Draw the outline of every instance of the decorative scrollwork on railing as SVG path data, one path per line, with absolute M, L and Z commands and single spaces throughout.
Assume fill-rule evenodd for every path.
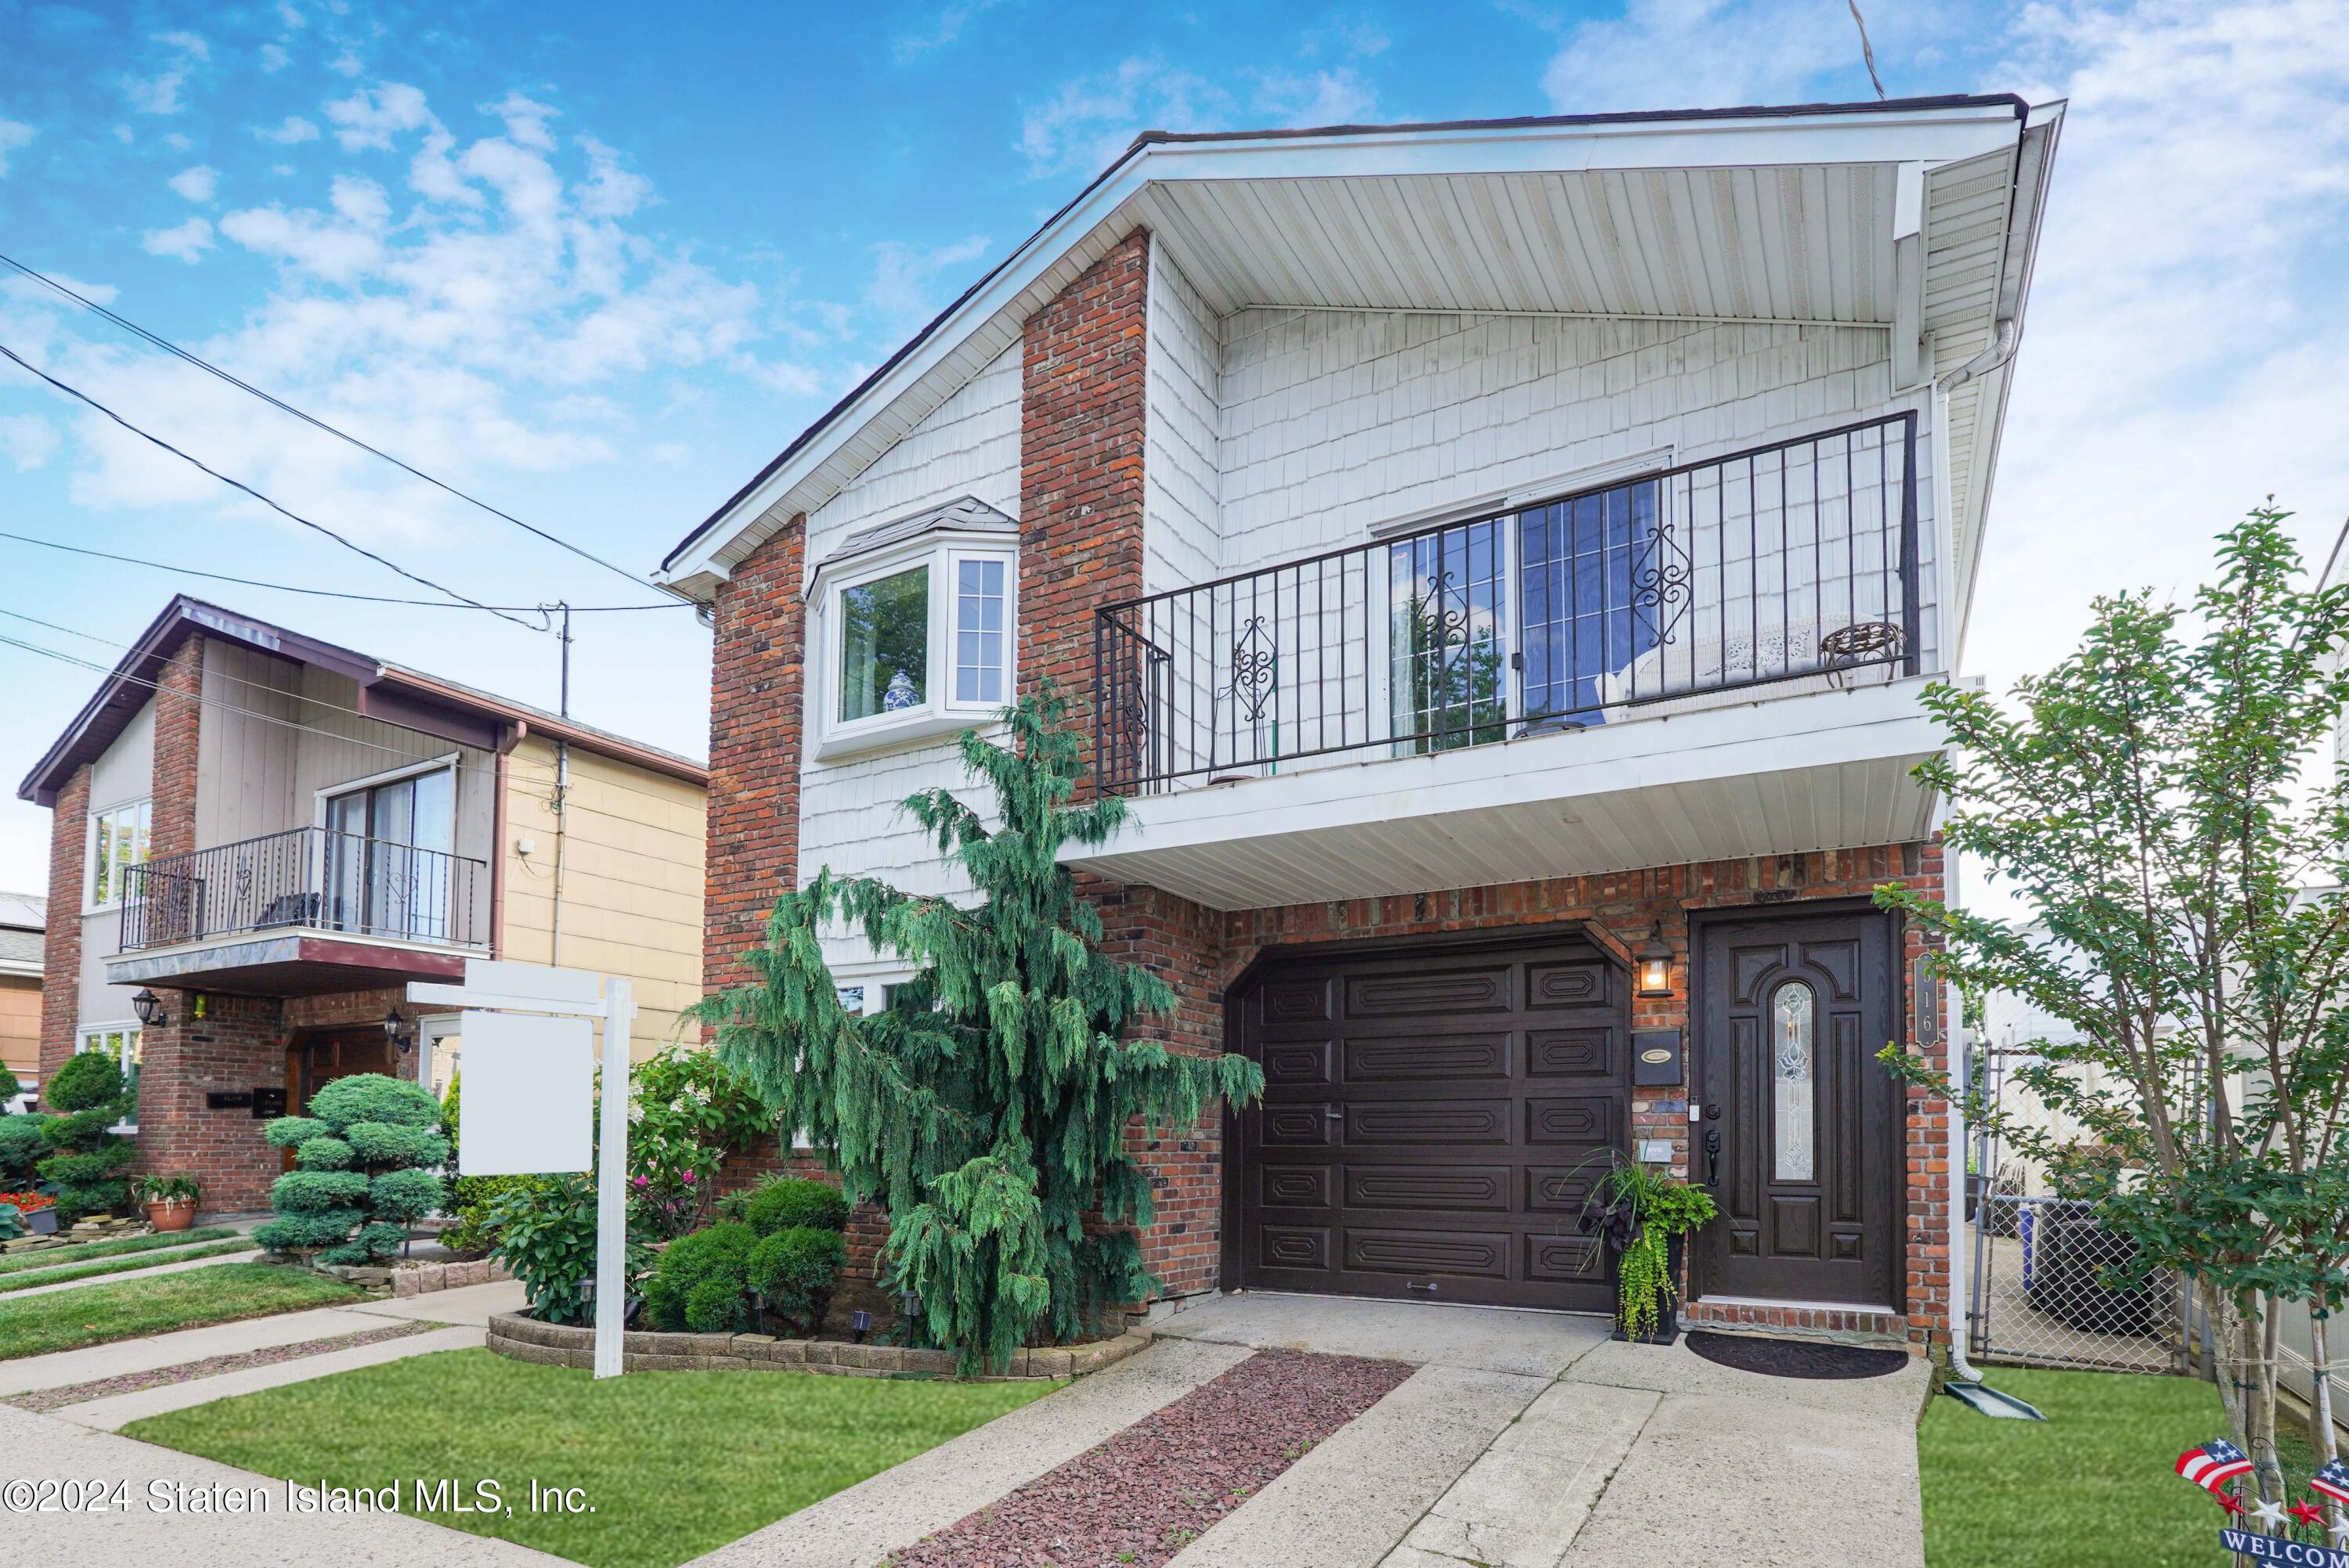
M 1237 714 L 1251 727 L 1259 723 L 1277 687 L 1278 657 L 1277 644 L 1267 629 L 1263 616 L 1251 617 L 1235 642 L 1231 663 L 1232 677 L 1227 691 L 1235 702 Z
M 1645 622 L 1645 629 L 1658 644 L 1673 644 L 1692 601 L 1691 560 L 1670 520 L 1659 520 L 1634 562 L 1630 579 L 1632 612 Z

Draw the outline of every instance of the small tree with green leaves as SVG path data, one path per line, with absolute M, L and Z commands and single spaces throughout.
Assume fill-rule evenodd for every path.
M 296 1168 L 281 1175 L 272 1188 L 273 1220 L 255 1229 L 254 1240 L 275 1250 L 314 1254 L 320 1264 L 358 1264 L 388 1259 L 399 1250 L 414 1222 L 440 1204 L 446 1186 L 434 1169 L 447 1163 L 451 1150 L 440 1129 L 441 1107 L 427 1088 L 380 1074 L 359 1074 L 332 1080 L 313 1096 L 306 1115 L 276 1119 L 264 1128 L 264 1139 L 274 1147 L 294 1150 Z
M 136 1152 L 129 1141 L 115 1131 L 129 1103 L 124 1080 L 116 1061 L 101 1052 L 78 1052 L 61 1065 L 44 1087 L 45 1103 L 58 1113 L 42 1125 L 40 1136 L 48 1153 L 37 1164 L 39 1178 L 53 1189 L 61 1220 L 70 1223 L 87 1215 L 110 1212 L 128 1202 L 127 1170 Z
M 2326 1360 L 2326 1319 L 2349 1295 L 2349 789 L 2303 788 L 2307 766 L 2331 738 L 2349 689 L 2339 667 L 2349 635 L 2349 587 L 2306 587 L 2279 511 L 2261 508 L 2220 538 L 2220 577 L 2188 609 L 2137 593 L 2100 600 L 2080 650 L 2015 688 L 2012 703 L 1939 684 L 1923 699 L 1950 738 L 1950 750 L 1916 771 L 1950 803 L 1945 842 L 2026 896 L 2039 919 L 2031 925 L 1971 913 L 1893 884 L 1877 893 L 1940 944 L 1938 968 L 1971 995 L 2010 991 L 2076 1030 L 2076 1040 L 2022 1042 L 2039 1060 L 2013 1080 L 2085 1130 L 2065 1140 L 1971 1096 L 1968 1109 L 2135 1245 L 2135 1260 L 2116 1282 L 2135 1286 L 2158 1267 L 2187 1275 L 2218 1335 L 2218 1380 L 2236 1440 L 2255 1460 L 2261 1494 L 2280 1500 L 2284 1483 L 2274 1448 L 2277 1300 L 2306 1301 L 2313 1311 L 2316 1360 Z M 2322 1379 L 2313 1440 L 2324 1458 L 2335 1452 L 2326 1379 Z M 1924 1063 L 1888 1047 L 1885 1055 L 1914 1080 L 1947 1087 Z
M 1102 952 L 1102 923 L 1056 856 L 1062 844 L 1101 845 L 1128 819 L 1122 798 L 1075 799 L 1083 764 L 1062 700 L 1047 686 L 1004 712 L 1009 745 L 966 731 L 959 743 L 965 769 L 996 796 L 997 827 L 944 789 L 921 792 L 904 806 L 978 890 L 977 902 L 907 894 L 875 880 L 835 878 L 828 869 L 776 904 L 765 944 L 746 955 L 756 983 L 704 1001 L 698 1015 L 717 1028 L 719 1047 L 835 1164 L 850 1200 L 878 1203 L 891 1222 L 881 1264 L 894 1283 L 920 1300 L 911 1338 L 956 1349 L 966 1372 L 1000 1365 L 1034 1336 L 1077 1337 L 1108 1304 L 1141 1299 L 1154 1287 L 1135 1233 L 1154 1218 L 1150 1183 L 1126 1147 L 1130 1123 L 1158 1130 L 1189 1128 L 1216 1095 L 1245 1103 L 1261 1093 L 1261 1070 L 1240 1056 L 1189 1056 L 1128 1031 L 1175 1005 L 1163 979 Z M 901 957 L 916 973 L 886 1010 L 869 1016 L 842 1006 L 818 937 L 829 921 L 859 923 L 875 952 Z

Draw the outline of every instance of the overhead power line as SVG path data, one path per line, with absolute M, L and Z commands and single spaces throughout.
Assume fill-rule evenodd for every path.
M 174 574 L 186 575 L 288 593 L 367 603 L 450 610 L 473 610 L 475 606 L 445 600 L 371 594 L 316 588 L 260 580 L 167 563 L 140 557 L 70 545 L 2 530 L 0 538 L 56 551 L 139 566 Z M 688 601 L 672 599 L 652 603 L 568 606 L 575 614 L 661 611 L 695 608 Z M 547 606 L 510 604 L 487 606 L 492 611 L 543 612 Z
M 0 342 L 0 355 L 53 387 L 100 413 L 119 427 L 254 499 L 292 521 L 409 580 L 480 610 L 486 611 L 534 632 L 544 630 L 401 566 L 327 527 L 291 511 L 254 488 L 209 467 L 200 459 L 136 425 L 94 397 L 60 380 L 26 360 L 5 344 Z
M 528 522 L 416 467 L 243 379 L 2 252 L 0 262 L 152 346 L 321 431 L 395 466 L 418 480 L 575 555 L 628 579 L 639 586 L 656 586 L 641 576 L 556 534 Z

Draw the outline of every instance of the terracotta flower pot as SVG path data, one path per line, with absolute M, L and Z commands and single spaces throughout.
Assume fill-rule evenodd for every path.
M 146 1212 L 151 1227 L 158 1232 L 178 1232 L 191 1228 L 196 1210 L 192 1200 L 150 1202 L 146 1206 Z

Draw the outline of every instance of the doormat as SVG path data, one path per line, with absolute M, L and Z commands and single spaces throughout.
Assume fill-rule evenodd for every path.
M 1816 1342 L 1730 1335 L 1691 1329 L 1684 1337 L 1689 1349 L 1708 1361 L 1743 1370 L 1775 1377 L 1812 1379 L 1857 1379 L 1889 1375 L 1906 1366 L 1912 1357 L 1901 1349 L 1864 1347 Z

